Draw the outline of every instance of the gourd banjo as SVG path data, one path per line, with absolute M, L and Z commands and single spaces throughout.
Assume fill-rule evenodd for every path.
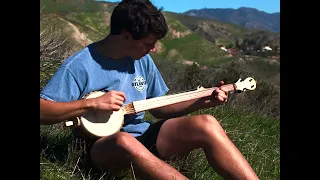
M 118 132 L 119 132 L 124 122 L 124 115 L 137 113 L 143 111 L 154 109 L 160 107 L 203 97 L 210 96 L 214 90 L 219 87 L 205 88 L 199 86 L 196 90 L 180 93 L 168 95 L 163 96 L 149 99 L 141 100 L 132 102 L 124 106 L 120 110 L 111 112 L 97 111 L 91 111 L 73 119 L 65 121 L 65 125 L 69 127 L 77 127 L 79 126 L 88 133 L 96 137 L 102 137 L 109 136 Z M 247 90 L 254 90 L 256 87 L 256 82 L 251 76 L 243 80 L 240 78 L 236 83 L 230 84 L 222 85 L 230 91 L 234 91 L 243 92 Z M 101 91 L 93 91 L 82 97 L 86 99 L 98 97 L 102 95 L 107 92 Z

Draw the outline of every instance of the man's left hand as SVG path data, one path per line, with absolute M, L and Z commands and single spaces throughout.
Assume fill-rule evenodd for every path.
M 222 104 L 226 102 L 227 102 L 228 96 L 228 89 L 227 89 L 223 87 L 220 86 L 224 85 L 224 81 L 220 81 L 215 87 L 219 87 L 213 91 L 212 96 L 214 99 L 212 100 L 217 102 L 217 104 Z
M 217 89 L 216 89 L 212 92 L 211 96 L 205 97 L 201 99 L 204 101 L 200 101 L 204 103 L 200 106 L 203 108 L 205 108 L 214 107 L 220 105 L 227 102 L 228 96 L 228 90 L 224 87 L 221 86 L 224 85 L 224 81 L 220 81 L 215 87 L 217 87 Z

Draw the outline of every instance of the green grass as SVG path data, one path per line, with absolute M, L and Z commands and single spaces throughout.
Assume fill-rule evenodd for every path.
M 77 12 L 69 13 L 64 16 L 68 21 L 74 24 L 79 28 L 80 32 L 82 32 L 86 34 L 92 41 L 96 41 L 100 40 L 106 36 L 109 32 L 110 29 L 109 24 L 106 24 L 104 13 L 101 11 L 98 12 Z
M 99 11 L 103 9 L 103 5 L 102 7 L 101 4 L 94 2 L 96 1 L 88 0 L 40 0 L 40 9 L 44 8 L 43 10 L 46 12 L 51 12 L 49 13 L 58 12 L 74 12 L 85 11 L 90 12 Z
M 187 60 L 194 61 L 198 63 L 203 66 L 213 64 L 215 63 L 217 59 L 223 57 L 225 53 L 222 51 L 216 46 L 210 42 L 206 40 L 200 36 L 196 34 L 193 33 L 184 37 L 173 39 L 166 38 L 160 41 L 164 44 L 166 51 L 162 54 L 166 55 L 164 56 L 168 55 L 169 50 L 174 49 L 178 51 L 182 56 L 181 60 L 182 59 Z
M 177 20 L 173 18 L 170 16 L 169 16 L 165 13 L 164 12 L 166 20 L 168 24 L 170 27 L 171 28 L 181 32 L 190 31 L 190 29 L 186 27 Z
M 81 22 L 81 24 L 91 27 L 96 30 L 102 32 L 106 30 L 106 27 L 110 26 L 104 22 L 106 21 L 104 17 L 103 12 L 72 12 L 74 13 L 69 13 L 66 17 L 69 19 L 73 19 L 74 21 Z M 107 33 L 102 33 L 105 34 Z
M 280 121 L 261 117 L 253 113 L 240 112 L 223 106 L 213 109 L 201 110 L 192 114 L 201 114 L 208 113 L 213 115 L 218 119 L 230 138 L 235 144 L 247 159 L 261 180 L 272 180 L 280 178 Z M 98 179 L 103 176 L 108 179 L 104 172 L 94 171 L 86 173 L 77 166 L 78 154 L 74 148 L 69 129 L 64 129 L 58 125 L 52 126 L 40 126 L 40 179 Z M 168 162 L 191 179 L 197 180 L 218 179 L 222 179 L 209 166 L 202 151 L 194 150 L 187 159 L 173 162 Z M 154 120 L 148 112 L 146 118 Z M 125 179 L 132 179 L 131 174 Z
M 237 67 L 243 71 L 247 71 L 250 72 L 251 76 L 261 79 L 269 80 L 272 77 L 280 73 L 280 64 L 273 63 L 270 63 L 271 58 L 266 58 L 255 56 L 245 56 L 241 55 L 243 56 L 227 58 L 225 59 L 233 60 L 237 60 L 242 59 L 242 63 L 238 63 L 239 67 Z M 216 67 L 225 68 L 230 64 L 224 63 L 219 63 L 220 65 Z M 229 61 L 225 61 L 223 62 L 227 62 Z
M 208 34 L 216 40 L 216 44 L 221 44 L 226 45 L 234 42 L 236 38 L 240 40 L 241 41 L 244 37 L 245 34 L 252 31 L 252 30 L 245 28 L 241 26 L 229 23 L 217 21 L 218 20 L 210 20 L 203 18 L 199 17 L 187 16 L 187 15 L 170 12 L 166 12 L 167 15 L 177 20 L 181 23 L 187 27 L 191 29 L 196 27 L 205 26 L 206 28 L 199 30 L 201 29 L 199 29 L 195 31 L 196 33 L 204 35 L 204 34 Z

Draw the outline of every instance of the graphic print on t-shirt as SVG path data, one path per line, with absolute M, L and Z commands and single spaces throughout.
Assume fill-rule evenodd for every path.
M 134 79 L 132 83 L 132 86 L 134 86 L 136 90 L 140 91 L 141 93 L 146 87 L 146 80 L 142 77 L 138 75 L 134 78 Z

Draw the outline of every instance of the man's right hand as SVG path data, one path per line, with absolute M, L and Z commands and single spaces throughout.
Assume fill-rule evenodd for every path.
M 115 91 L 110 91 L 100 96 L 95 98 L 85 99 L 78 100 L 70 102 L 59 102 L 51 101 L 40 98 L 40 124 L 54 124 L 59 123 L 68 119 L 79 116 L 91 110 L 115 111 L 119 110 L 123 104 L 126 98 L 123 92 Z
M 107 92 L 101 96 L 94 98 L 92 98 L 93 108 L 96 110 L 112 111 L 116 111 L 120 109 L 124 102 L 126 98 L 124 93 L 123 92 L 111 90 Z

